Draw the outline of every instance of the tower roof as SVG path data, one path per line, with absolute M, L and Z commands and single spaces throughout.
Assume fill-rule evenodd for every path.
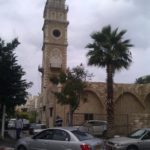
M 52 8 L 58 8 L 61 9 L 59 8 L 64 9 L 66 8 L 65 3 L 66 0 L 47 0 L 47 2 L 46 6 Z

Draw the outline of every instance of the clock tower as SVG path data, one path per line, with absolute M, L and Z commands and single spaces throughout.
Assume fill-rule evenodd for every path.
M 57 76 L 61 71 L 65 71 L 66 70 L 67 62 L 67 44 L 68 46 L 67 39 L 67 27 L 69 23 L 67 20 L 67 16 L 68 8 L 65 4 L 65 0 L 47 0 L 44 11 L 44 15 L 43 36 L 43 45 L 42 50 L 43 52 L 42 67 L 39 68 L 40 73 L 41 71 L 42 73 L 41 94 L 42 104 L 42 122 L 44 122 L 49 126 L 53 126 L 54 122 L 54 118 L 56 117 L 56 99 L 54 96 L 53 92 L 59 89 L 54 85 L 50 82 L 49 78 L 52 76 Z

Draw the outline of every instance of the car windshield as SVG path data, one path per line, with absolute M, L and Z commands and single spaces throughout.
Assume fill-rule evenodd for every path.
M 130 138 L 140 139 L 147 131 L 144 129 L 141 129 L 137 130 L 128 135 L 129 139 Z
M 93 138 L 93 136 L 87 133 L 79 131 L 80 130 L 73 130 L 72 133 L 81 141 L 88 140 Z

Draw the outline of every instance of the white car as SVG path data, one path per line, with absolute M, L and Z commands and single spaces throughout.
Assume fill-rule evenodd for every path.
M 87 132 L 95 136 L 105 136 L 107 131 L 107 121 L 101 120 L 90 120 L 86 121 L 83 125 L 78 127 L 79 130 L 85 132 Z
M 8 129 L 14 129 L 15 127 L 16 122 L 16 118 L 13 118 L 9 120 L 8 125 Z
M 9 120 L 8 125 L 8 129 L 15 129 L 16 125 L 16 120 L 18 119 L 15 118 L 13 118 Z M 25 119 L 22 119 L 23 125 L 23 129 L 28 129 L 29 127 L 29 120 Z

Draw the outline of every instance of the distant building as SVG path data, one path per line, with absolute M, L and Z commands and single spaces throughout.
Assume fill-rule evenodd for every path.
M 24 111 L 28 112 L 37 111 L 37 107 L 38 99 L 40 97 L 36 96 L 29 95 L 25 104 L 23 105 L 17 106 L 16 109 L 18 111 Z

